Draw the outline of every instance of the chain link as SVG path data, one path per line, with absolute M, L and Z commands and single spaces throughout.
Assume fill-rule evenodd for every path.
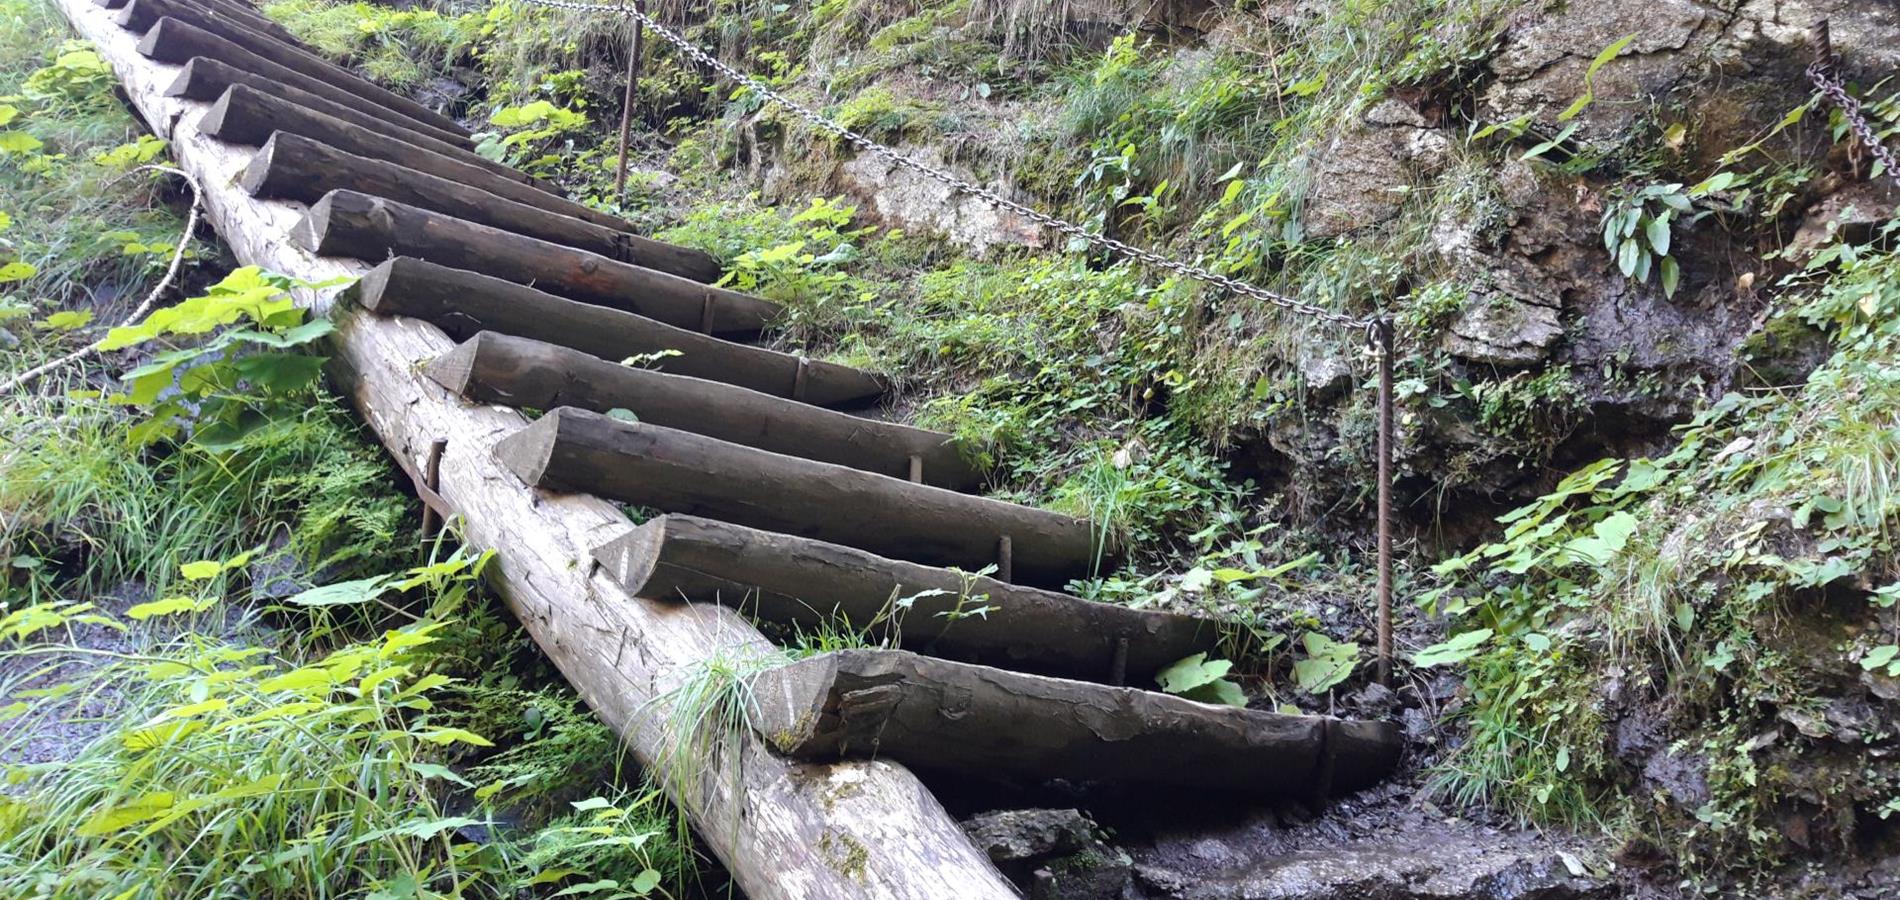
M 972 196 L 1030 220 L 1041 226 L 1136 261 L 1337 326 L 1365 329 L 1369 342 L 1378 340 L 1380 317 L 1355 318 L 1192 264 L 1180 262 L 1040 211 L 950 173 L 918 161 L 835 122 L 752 77 L 719 60 L 629 3 L 606 4 L 573 2 L 569 0 L 519 0 L 530 5 L 561 10 L 616 14 L 632 18 L 698 63 L 751 90 L 817 128 L 837 136 L 887 162 L 949 186 L 954 191 Z
M 1882 165 L 1888 177 L 1900 181 L 1900 168 L 1891 150 L 1886 147 L 1870 124 L 1860 101 L 1849 94 L 1842 82 L 1831 75 L 1832 60 L 1824 55 L 1812 63 L 1806 71 L 1807 77 L 1823 94 L 1841 110 L 1852 131 Z

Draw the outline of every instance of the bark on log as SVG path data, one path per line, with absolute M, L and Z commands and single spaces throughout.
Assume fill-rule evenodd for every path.
M 219 0 L 195 0 L 194 6 L 223 18 L 231 19 L 256 31 L 293 46 L 304 46 L 298 39 L 280 24 L 270 19 L 255 8 L 245 4 L 223 2 Z M 102 0 L 96 4 L 109 9 L 125 10 L 129 0 Z M 150 27 L 151 20 L 146 20 L 133 29 L 141 34 Z M 119 21 L 122 27 L 129 27 L 122 17 Z
M 176 81 L 166 89 L 167 95 L 208 103 L 216 101 L 231 85 L 238 84 L 287 102 L 423 149 L 445 154 L 456 155 L 471 152 L 472 140 L 419 123 L 410 128 L 394 127 L 389 123 L 296 87 L 248 72 L 217 59 L 196 57 L 187 62 Z
M 281 131 L 270 136 L 243 175 L 242 184 L 253 196 L 315 204 L 329 190 L 352 190 L 503 230 L 596 253 L 620 261 L 704 282 L 718 280 L 721 270 L 717 260 L 698 251 L 659 242 L 503 198 L 482 189 L 377 159 L 346 153 L 316 139 Z
M 1013 554 L 1013 582 L 1055 586 L 1090 572 L 1095 553 L 1091 523 L 1060 514 L 760 450 L 678 430 L 622 421 L 584 410 L 561 407 L 496 445 L 497 457 L 522 480 L 539 488 L 586 492 L 641 505 L 832 542 L 923 563 L 975 571 L 996 563 L 999 545 L 1007 538 Z
M 887 650 L 844 650 L 817 656 L 762 673 L 753 680 L 754 726 L 783 752 L 800 759 L 891 758 L 916 768 L 1031 777 L 1134 782 L 1152 785 L 1312 797 L 1349 792 L 1374 783 L 1397 763 L 1401 745 L 1397 729 L 1389 724 L 1290 715 L 1196 702 L 1160 693 L 1037 676 Z
M 632 526 L 612 504 L 587 496 L 535 498 L 493 461 L 492 443 L 525 423 L 520 413 L 496 407 L 472 407 L 413 371 L 414 361 L 434 358 L 454 346 L 435 326 L 409 319 L 386 319 L 347 309 L 340 312 L 333 349 L 336 381 L 398 462 L 413 473 L 421 470 L 434 440 L 446 439 L 437 493 L 445 499 L 469 545 L 497 551 L 488 573 L 524 627 L 584 698 L 648 765 L 667 745 L 661 724 L 674 703 L 666 690 L 716 656 L 772 652 L 761 636 L 734 611 L 636 599 L 580 560 L 597 543 Z M 749 735 L 705 764 L 707 775 L 698 781 L 667 782 L 711 850 L 723 860 L 752 900 L 808 900 L 814 898 L 898 900 L 1014 900 L 1015 893 L 911 773 L 888 761 L 827 766 L 798 764 L 772 754 Z M 144 120 L 162 129 L 176 163 L 203 183 L 208 216 L 240 261 L 318 281 L 362 274 L 359 263 L 311 258 L 282 239 L 302 213 L 292 204 L 254 201 L 234 186 L 250 152 L 213 139 L 197 128 L 202 106 L 163 95 L 176 70 L 138 57 L 135 38 L 112 23 L 109 13 L 83 0 L 54 0 L 117 73 Z M 298 288 L 297 302 L 324 313 L 332 306 L 330 296 Z
M 955 490 L 968 490 L 980 482 L 981 476 L 963 460 L 948 435 L 841 413 L 712 380 L 623 365 L 560 346 L 531 339 L 484 331 L 473 336 L 452 352 L 430 363 L 425 372 L 439 383 L 473 401 L 544 410 L 567 406 L 605 413 L 617 408 L 628 410 L 642 422 L 689 431 L 759 449 L 901 478 L 908 476 L 911 458 L 924 459 L 924 483 Z
M 212 105 L 199 124 L 208 134 L 231 143 L 260 146 L 276 131 L 286 131 L 324 142 L 345 152 L 386 161 L 474 186 L 515 201 L 614 228 L 631 228 L 627 223 L 560 196 L 527 175 L 458 148 L 441 151 L 360 127 L 240 84 L 232 84 Z
M 336 190 L 316 202 L 291 236 L 301 248 L 324 256 L 349 256 L 375 263 L 393 256 L 410 256 L 527 285 L 536 285 L 573 300 L 634 312 L 677 327 L 694 328 L 716 335 L 755 336 L 781 313 L 777 305 L 755 297 L 702 284 L 678 276 L 612 260 L 598 254 L 508 232 L 353 191 Z
M 741 344 L 672 326 L 632 313 L 565 299 L 501 279 L 439 265 L 411 257 L 397 257 L 381 263 L 350 289 L 350 295 L 364 307 L 385 315 L 409 316 L 432 322 L 457 339 L 467 339 L 483 329 L 569 347 L 610 361 L 675 349 L 681 354 L 660 360 L 659 368 L 670 373 L 721 382 L 780 397 L 791 397 L 798 382 L 799 358 L 753 345 Z M 874 402 L 887 389 L 883 380 L 862 371 L 820 361 L 807 361 L 803 402 L 820 406 L 861 406 Z
M 453 127 L 453 123 L 439 116 L 419 117 L 401 109 L 389 106 L 351 88 L 341 72 L 329 78 L 313 77 L 271 60 L 253 50 L 179 19 L 160 18 L 145 34 L 137 47 L 141 53 L 159 62 L 180 65 L 195 57 L 216 58 L 262 76 L 274 78 L 401 127 L 408 127 L 417 123 Z
M 663 515 L 597 548 L 594 559 L 625 589 L 641 596 L 730 605 L 763 620 L 809 628 L 845 620 L 853 629 L 930 655 L 1083 680 L 1112 682 L 1116 676 L 1117 644 L 1126 640 L 1125 673 L 1134 685 L 1149 684 L 1158 670 L 1192 653 L 1213 650 L 1221 639 L 1220 628 L 1210 620 L 1169 613 L 1136 610 L 1003 582 L 969 573 L 894 560 L 844 546 L 685 515 Z M 914 598 L 905 609 L 892 605 L 900 598 Z

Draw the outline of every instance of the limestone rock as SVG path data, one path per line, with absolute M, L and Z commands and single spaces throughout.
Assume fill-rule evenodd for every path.
M 1431 175 L 1444 168 L 1454 143 L 1444 131 L 1428 127 L 1422 114 L 1402 101 L 1387 99 L 1367 110 L 1360 122 L 1344 128 L 1314 154 L 1310 189 L 1306 198 L 1302 221 L 1308 238 L 1326 239 L 1387 222 L 1398 216 L 1414 175 Z
M 995 246 L 1044 247 L 1044 238 L 1037 224 L 968 195 L 959 195 L 943 183 L 889 163 L 876 155 L 862 154 L 845 163 L 839 171 L 848 189 L 869 201 L 878 217 L 891 226 L 916 231 L 937 233 L 980 254 Z M 912 152 L 923 162 L 934 167 L 943 167 L 940 149 L 932 147 Z M 1004 186 L 988 185 L 1006 195 L 1011 192 Z
M 1453 320 L 1444 340 L 1444 347 L 1454 355 L 1473 362 L 1518 366 L 1533 364 L 1546 358 L 1550 347 L 1563 332 L 1556 307 L 1520 301 L 1501 293 L 1478 295 Z

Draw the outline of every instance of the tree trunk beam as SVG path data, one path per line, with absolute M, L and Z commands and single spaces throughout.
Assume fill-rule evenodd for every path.
M 656 367 L 669 373 L 721 382 L 780 397 L 792 397 L 800 358 L 679 328 L 634 313 L 570 300 L 487 275 L 446 267 L 411 257 L 397 257 L 379 264 L 348 291 L 356 302 L 377 313 L 425 319 L 460 340 L 487 330 L 567 347 L 610 361 L 674 350 L 680 354 L 659 360 Z M 827 362 L 809 361 L 803 402 L 828 407 L 862 406 L 875 402 L 886 391 L 885 381 L 873 375 Z
M 247 4 L 222 2 L 222 0 L 196 0 L 192 3 L 181 5 L 174 1 L 161 7 L 148 5 L 146 11 L 138 13 L 134 20 L 129 20 L 122 14 L 128 6 L 128 0 L 112 0 L 99 5 L 122 11 L 119 24 L 141 34 L 145 32 L 157 18 L 172 14 L 171 9 L 181 8 L 188 13 L 203 13 L 215 18 L 228 21 L 291 46 L 307 49 L 298 38 L 281 25 Z M 174 16 L 192 21 L 188 16 Z
M 593 556 L 622 587 L 640 596 L 729 605 L 763 620 L 809 628 L 843 622 L 855 631 L 931 655 L 1089 681 L 1113 681 L 1118 641 L 1128 640 L 1124 669 L 1139 683 L 1147 683 L 1160 669 L 1193 653 L 1214 650 L 1222 637 L 1216 622 L 1177 614 L 1138 610 L 1011 584 L 957 570 L 916 565 L 835 544 L 684 515 L 662 515 L 599 547 Z M 893 601 L 914 597 L 906 609 L 895 608 Z
M 400 127 L 408 128 L 417 123 L 453 128 L 455 123 L 438 115 L 420 116 L 382 102 L 348 87 L 355 77 L 340 69 L 324 78 L 310 76 L 275 61 L 249 48 L 181 20 L 167 17 L 158 19 L 145 34 L 138 46 L 140 52 L 158 62 L 180 65 L 195 57 L 216 58 L 259 75 L 280 80 Z
M 315 203 L 291 236 L 300 248 L 325 256 L 348 256 L 376 263 L 392 256 L 413 256 L 444 265 L 550 290 L 570 299 L 636 313 L 677 327 L 698 329 L 720 336 L 753 336 L 765 329 L 782 311 L 776 304 L 751 296 L 702 284 L 679 276 L 616 261 L 594 253 L 512 233 L 353 191 L 336 189 Z
M 314 204 L 331 190 L 352 190 L 503 230 L 596 253 L 620 261 L 703 282 L 718 280 L 721 270 L 717 261 L 703 253 L 655 241 L 504 198 L 475 187 L 380 160 L 346 153 L 316 139 L 279 131 L 267 140 L 243 175 L 242 184 L 253 196 Z
M 773 651 L 743 617 L 727 609 L 636 599 L 584 562 L 592 547 L 632 526 L 612 504 L 588 496 L 536 497 L 493 460 L 492 443 L 526 423 L 518 411 L 468 404 L 416 373 L 414 363 L 447 353 L 454 345 L 437 327 L 411 319 L 377 317 L 347 307 L 338 310 L 331 368 L 339 388 L 403 468 L 420 473 L 436 439 L 446 440 L 437 489 L 466 543 L 497 553 L 486 572 L 522 625 L 585 700 L 646 764 L 654 765 L 668 745 L 662 724 L 674 705 L 668 689 L 716 657 Z M 752 900 L 939 900 L 1014 900 L 1015 892 L 911 773 L 887 760 L 829 766 L 796 763 L 771 753 L 748 733 L 706 762 L 706 778 L 662 781 Z M 116 72 L 143 120 L 160 129 L 177 164 L 203 184 L 207 216 L 241 262 L 319 282 L 360 275 L 367 268 L 356 261 L 314 258 L 283 239 L 303 212 L 297 205 L 254 200 L 234 185 L 251 152 L 208 136 L 198 127 L 204 106 L 163 94 L 178 70 L 138 56 L 135 37 L 113 25 L 111 14 L 85 0 L 53 0 Z M 334 307 L 331 291 L 297 288 L 295 299 L 321 316 Z
M 238 84 L 281 100 L 423 149 L 450 155 L 472 153 L 472 142 L 468 138 L 419 123 L 407 128 L 393 127 L 390 123 L 293 86 L 248 72 L 217 59 L 196 56 L 187 62 L 178 78 L 166 91 L 167 95 L 208 103 L 217 101 L 232 84 Z
M 1101 781 L 1320 798 L 1369 786 L 1394 768 L 1402 746 L 1398 730 L 1390 724 L 1276 713 L 1201 703 L 1161 693 L 1024 674 L 890 650 L 843 650 L 817 656 L 762 673 L 753 680 L 754 727 L 781 751 L 799 759 L 890 758 L 920 769 Z
M 623 408 L 645 423 L 688 431 L 768 451 L 903 478 L 913 457 L 928 457 L 924 472 L 936 474 L 925 482 L 953 490 L 970 490 L 981 482 L 981 474 L 965 463 L 949 435 L 849 415 L 711 380 L 666 372 L 667 358 L 648 368 L 631 367 L 545 342 L 483 330 L 428 366 L 425 372 L 443 386 L 473 401 L 544 410 L 568 406 L 604 413 Z
M 496 444 L 496 452 L 503 465 L 531 486 L 558 491 L 590 492 L 611 499 L 831 542 L 921 563 L 976 571 L 993 564 L 1000 539 L 1012 539 L 1015 582 L 1055 586 L 1090 572 L 1095 556 L 1091 523 L 1060 514 L 756 449 L 679 430 L 622 421 L 588 411 L 562 407 Z

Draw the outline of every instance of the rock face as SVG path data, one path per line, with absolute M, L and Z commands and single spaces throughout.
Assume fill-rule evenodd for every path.
M 1126 854 L 1106 843 L 1094 821 L 1077 809 L 1027 809 L 990 812 L 972 818 L 962 823 L 967 834 L 1013 882 L 1026 888 L 1030 900 L 1115 900 L 1133 896 L 1132 862 Z
M 959 194 L 941 182 L 897 166 L 866 152 L 846 162 L 839 170 L 846 188 L 869 201 L 876 216 L 893 227 L 939 234 L 980 254 L 997 245 L 1038 248 L 1044 246 L 1041 230 L 1035 223 L 969 195 Z M 921 163 L 948 170 L 937 147 L 912 151 Z M 1007 196 L 1013 193 L 1006 185 L 985 185 Z
M 1368 109 L 1360 122 L 1346 127 L 1315 151 L 1310 163 L 1312 170 L 1302 220 L 1308 238 L 1324 239 L 1383 224 L 1397 217 L 1414 176 L 1432 174 L 1442 167 L 1451 149 L 1451 138 L 1441 130 L 1429 127 L 1418 111 L 1402 102 L 1388 99 Z

